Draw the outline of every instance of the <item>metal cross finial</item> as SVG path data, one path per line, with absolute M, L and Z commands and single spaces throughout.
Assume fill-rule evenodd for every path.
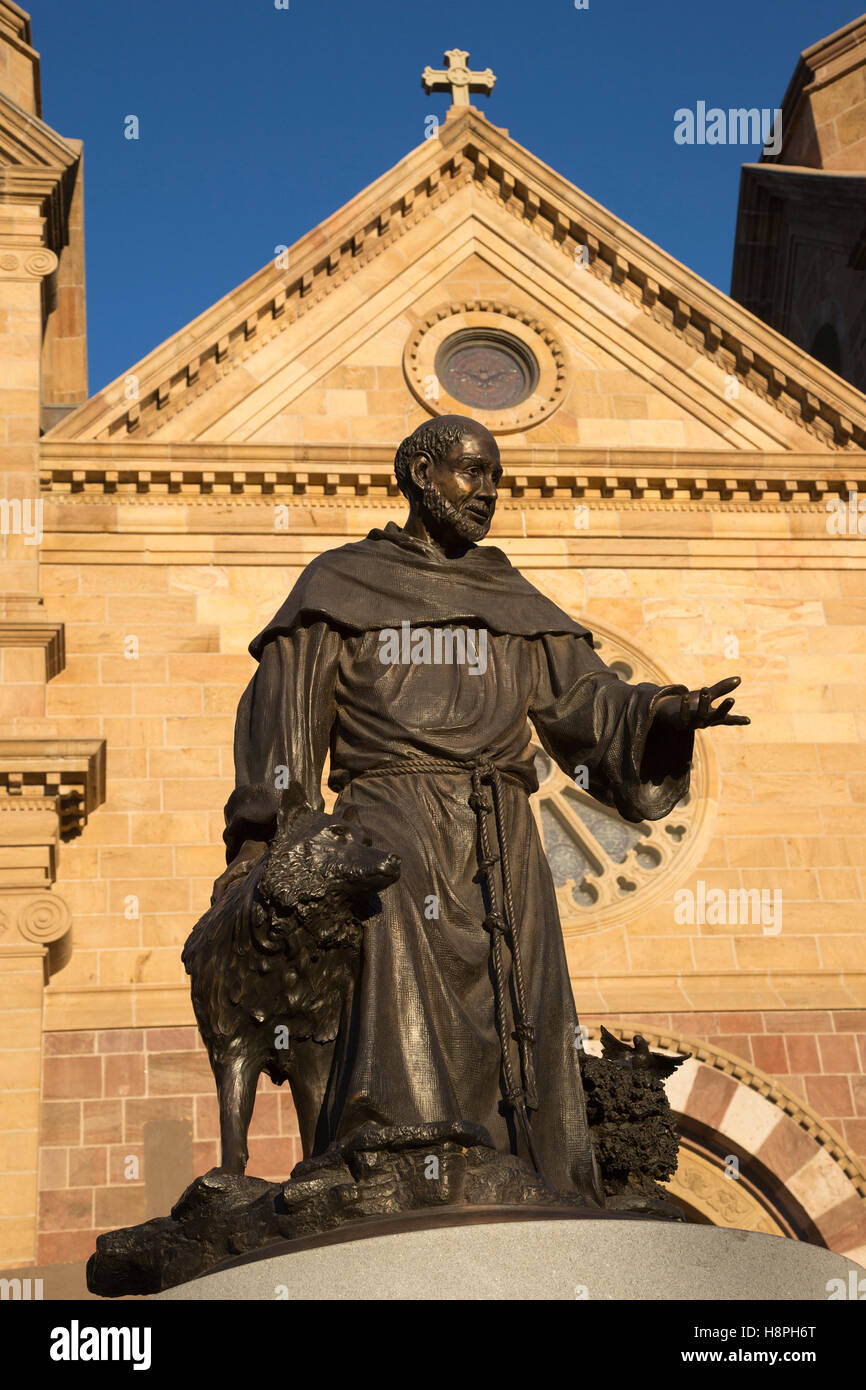
M 493 89 L 497 78 L 489 67 L 482 72 L 472 72 L 467 65 L 468 51 L 454 49 L 444 52 L 444 58 L 447 65 L 446 69 L 435 70 L 428 65 L 422 73 L 422 86 L 425 92 L 450 91 L 452 96 L 452 108 L 469 106 L 469 94 L 473 92 L 489 94 Z

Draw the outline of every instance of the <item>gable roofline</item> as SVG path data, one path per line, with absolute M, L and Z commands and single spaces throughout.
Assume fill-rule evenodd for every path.
M 268 264 L 61 421 L 46 437 L 52 439 L 122 439 L 146 436 L 148 423 L 171 417 L 251 347 L 257 335 L 265 339 L 285 329 L 460 187 L 471 183 L 560 250 L 571 269 L 578 247 L 586 247 L 587 270 L 601 279 L 814 435 L 823 448 L 866 448 L 866 397 L 573 185 L 471 107 L 449 117 L 439 131 L 288 249 L 288 270 Z M 139 395 L 131 403 L 125 396 L 125 382 L 136 377 Z

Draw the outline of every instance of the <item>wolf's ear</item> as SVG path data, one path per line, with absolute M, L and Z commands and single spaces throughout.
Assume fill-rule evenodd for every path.
M 280 801 L 277 813 L 277 835 L 285 835 L 297 820 L 311 812 L 311 808 L 308 803 L 303 789 L 299 783 L 293 781 L 284 789 L 280 793 Z

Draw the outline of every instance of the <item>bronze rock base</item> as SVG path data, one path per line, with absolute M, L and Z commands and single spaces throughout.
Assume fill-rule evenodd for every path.
M 368 1127 L 316 1158 L 297 1164 L 289 1180 L 281 1184 L 213 1169 L 188 1186 L 169 1216 L 100 1235 L 87 1267 L 89 1291 L 107 1297 L 158 1292 L 203 1275 L 220 1264 L 278 1241 L 319 1235 L 371 1219 L 446 1207 L 573 1207 L 576 1213 L 590 1210 L 577 1198 L 556 1192 L 517 1157 L 497 1152 L 486 1129 L 472 1123 L 443 1123 L 412 1126 Z

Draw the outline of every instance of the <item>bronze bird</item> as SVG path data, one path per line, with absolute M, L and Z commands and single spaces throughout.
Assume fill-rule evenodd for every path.
M 670 1076 L 692 1054 L 682 1054 L 672 1057 L 662 1053 L 652 1052 L 644 1037 L 637 1033 L 633 1038 L 633 1047 L 616 1037 L 603 1026 L 600 1031 L 603 1057 L 629 1069 L 650 1072 L 662 1080 Z

